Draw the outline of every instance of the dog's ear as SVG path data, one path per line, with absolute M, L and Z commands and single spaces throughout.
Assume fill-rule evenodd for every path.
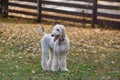
M 63 25 L 62 32 L 62 39 L 64 39 L 66 35 L 65 27 Z
M 65 37 L 64 33 L 62 36 L 62 39 L 66 38 Z

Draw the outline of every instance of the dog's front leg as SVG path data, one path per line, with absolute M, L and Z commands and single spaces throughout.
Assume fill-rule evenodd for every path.
M 52 63 L 52 65 L 51 70 L 54 71 L 58 71 L 59 69 L 59 61 L 58 57 L 59 59 L 58 54 L 57 52 L 54 52 Z
M 65 51 L 64 54 L 63 52 L 61 56 L 60 67 L 61 71 L 68 71 L 67 67 L 66 66 L 66 61 L 67 53 Z

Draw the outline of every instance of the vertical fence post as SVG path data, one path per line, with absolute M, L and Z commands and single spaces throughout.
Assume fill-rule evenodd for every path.
M 93 0 L 93 4 L 92 13 L 92 27 L 95 27 L 95 25 L 97 21 L 97 0 Z
M 1 0 L 0 1 L 0 15 L 1 13 Z
M 1 11 L 0 11 L 2 16 L 4 17 L 8 17 L 8 0 L 1 0 Z
M 41 16 L 42 8 L 42 0 L 37 0 L 37 22 L 41 22 L 42 14 Z

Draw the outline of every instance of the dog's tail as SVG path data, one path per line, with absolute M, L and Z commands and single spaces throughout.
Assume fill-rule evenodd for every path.
M 42 36 L 43 36 L 47 33 L 44 32 L 44 28 L 42 27 L 41 26 L 39 30 Z

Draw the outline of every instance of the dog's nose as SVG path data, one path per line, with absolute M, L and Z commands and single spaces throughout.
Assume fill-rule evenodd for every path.
M 55 35 L 51 34 L 52 37 Z

